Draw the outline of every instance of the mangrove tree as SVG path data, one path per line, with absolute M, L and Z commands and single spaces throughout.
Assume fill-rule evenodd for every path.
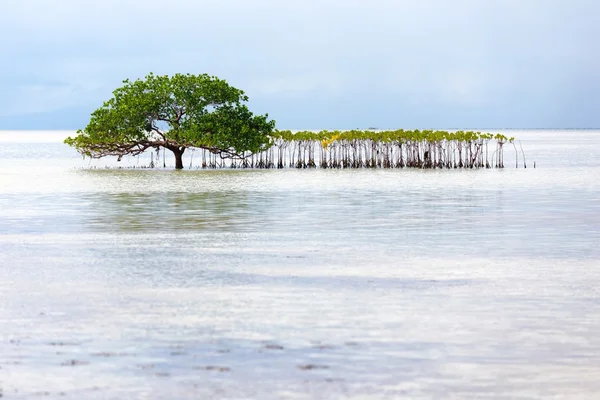
M 64 141 L 85 156 L 96 158 L 107 156 L 117 156 L 119 161 L 124 155 L 138 155 L 147 150 L 167 149 L 175 155 L 175 169 L 183 169 L 182 154 L 189 148 L 198 148 L 225 159 L 244 159 L 255 153 L 263 151 L 271 146 L 271 136 L 276 122 L 268 120 L 268 115 L 254 115 L 245 104 L 249 100 L 243 91 L 231 86 L 224 80 L 208 75 L 177 74 L 173 76 L 156 76 L 151 73 L 144 79 L 122 81 L 124 85 L 113 92 L 113 97 L 92 113 L 89 124 L 74 137 L 68 138 Z

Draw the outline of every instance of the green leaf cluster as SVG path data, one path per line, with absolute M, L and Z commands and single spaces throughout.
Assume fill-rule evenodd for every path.
M 74 137 L 68 138 L 64 141 L 85 155 L 97 158 L 109 155 L 139 154 L 149 148 L 163 147 L 179 153 L 190 147 L 202 148 L 233 157 L 242 157 L 247 153 L 254 153 L 268 148 L 276 122 L 268 119 L 268 115 L 254 115 L 245 104 L 249 99 L 243 91 L 231 86 L 224 80 L 208 75 L 177 74 L 173 76 L 156 76 L 151 73 L 144 79 L 122 81 L 124 85 L 113 92 L 113 97 L 92 113 L 89 124 Z
M 501 134 L 492 135 L 494 134 L 469 131 L 457 131 L 453 132 L 437 130 L 407 130 L 400 129 L 396 130 L 384 130 L 380 131 L 364 130 L 366 131 L 358 130 L 336 131 L 323 130 L 318 132 L 310 131 L 303 131 L 293 132 L 289 130 L 278 130 L 273 133 L 273 138 L 282 140 L 287 142 L 294 141 L 319 141 L 323 143 L 350 141 L 357 141 L 369 140 L 384 143 L 397 143 L 426 142 L 433 143 L 445 141 L 450 142 L 470 142 L 493 139 L 499 142 L 513 141 L 515 138 L 509 138 Z

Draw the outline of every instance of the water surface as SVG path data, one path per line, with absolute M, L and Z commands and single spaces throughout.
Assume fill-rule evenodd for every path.
M 417 170 L 152 170 L 136 168 L 148 164 L 148 158 L 129 158 L 116 165 L 115 160 L 85 160 L 58 141 L 65 133 L 0 133 L 0 342 L 0 389 L 5 398 L 69 397 L 74 398 L 413 398 L 595 398 L 600 391 L 600 167 L 600 131 L 532 131 L 509 133 L 523 141 L 529 169 L 513 168 L 514 152 L 506 150 L 504 170 L 425 171 Z M 103 168 L 107 165 L 132 167 L 118 170 Z

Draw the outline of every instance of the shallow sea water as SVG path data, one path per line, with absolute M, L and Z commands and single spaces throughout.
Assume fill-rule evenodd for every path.
M 522 141 L 529 168 L 514 169 L 514 151 L 506 150 L 504 170 L 429 171 L 413 170 L 190 170 L 104 169 L 104 165 L 140 166 L 148 159 L 88 161 L 60 142 L 65 132 L 0 132 L 0 393 L 6 398 L 165 399 L 211 398 L 302 399 L 341 398 L 391 398 L 596 399 L 600 387 L 600 131 L 517 131 L 509 133 Z

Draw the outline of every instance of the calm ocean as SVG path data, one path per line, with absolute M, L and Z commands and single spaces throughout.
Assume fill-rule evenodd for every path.
M 515 150 L 506 147 L 504 170 L 193 170 L 105 169 L 105 165 L 146 166 L 150 158 L 86 161 L 61 141 L 69 132 L 0 132 L 0 397 L 8 398 L 149 399 L 249 398 L 257 399 L 390 398 L 597 399 L 600 389 L 600 131 L 508 131 L 523 144 L 529 168 L 514 168 Z

